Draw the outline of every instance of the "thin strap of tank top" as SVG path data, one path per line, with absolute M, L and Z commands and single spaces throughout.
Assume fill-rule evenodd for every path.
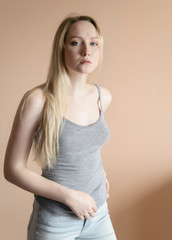
M 103 113 L 103 111 L 101 99 L 101 93 L 100 88 L 97 84 L 93 84 L 97 87 L 99 95 L 99 99 L 100 105 L 101 113 Z

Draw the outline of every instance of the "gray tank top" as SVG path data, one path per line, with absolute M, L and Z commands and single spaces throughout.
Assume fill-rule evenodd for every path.
M 59 145 L 60 157 L 58 157 L 55 165 L 53 169 L 48 170 L 47 168 L 42 170 L 42 176 L 46 178 L 56 182 L 66 187 L 76 190 L 82 191 L 87 193 L 93 197 L 97 204 L 98 209 L 107 199 L 106 184 L 106 179 L 102 162 L 101 155 L 101 147 L 106 143 L 110 136 L 110 132 L 108 127 L 104 119 L 104 117 L 101 100 L 101 94 L 99 86 L 95 84 L 98 90 L 99 95 L 100 111 L 100 115 L 98 120 L 94 123 L 88 126 L 79 125 L 65 118 L 64 119 L 65 121 L 64 126 L 59 138 Z M 53 213 L 60 215 L 75 215 L 70 208 L 63 203 L 36 195 L 35 196 L 41 207 Z

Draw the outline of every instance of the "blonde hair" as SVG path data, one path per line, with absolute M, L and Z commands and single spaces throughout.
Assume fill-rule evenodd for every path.
M 53 168 L 53 167 L 56 162 L 56 153 L 59 157 L 59 137 L 64 125 L 64 116 L 67 109 L 68 103 L 68 98 L 71 87 L 70 79 L 69 79 L 65 65 L 64 56 L 64 46 L 67 34 L 72 24 L 82 20 L 91 22 L 97 30 L 100 46 L 101 55 L 100 59 L 102 59 L 103 45 L 103 38 L 99 28 L 95 20 L 88 16 L 84 16 L 76 15 L 72 16 L 66 17 L 59 26 L 55 35 L 53 42 L 52 50 L 49 68 L 46 82 L 32 89 L 26 93 L 24 101 L 22 108 L 23 109 L 28 96 L 36 89 L 40 89 L 42 90 L 46 100 L 45 101 L 43 112 L 33 139 L 33 146 L 34 160 L 43 168 L 48 167 L 49 169 Z M 98 67 L 101 63 L 100 60 Z

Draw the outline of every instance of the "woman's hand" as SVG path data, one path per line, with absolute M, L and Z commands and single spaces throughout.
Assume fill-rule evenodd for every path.
M 108 179 L 106 177 L 106 186 L 107 194 L 107 198 L 110 198 L 109 191 L 110 186 L 109 183 Z
M 69 206 L 74 213 L 82 220 L 84 220 L 85 217 L 88 221 L 90 218 L 90 216 L 93 217 L 97 210 L 96 202 L 94 200 L 90 195 L 86 193 L 81 191 L 71 190 L 69 196 L 69 197 L 65 203 L 65 204 Z
M 108 181 L 106 173 L 105 172 L 106 182 L 106 188 L 107 194 L 107 198 L 110 198 L 109 192 L 110 186 L 109 181 Z

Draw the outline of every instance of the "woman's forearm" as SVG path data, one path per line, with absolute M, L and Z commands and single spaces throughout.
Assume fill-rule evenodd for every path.
M 4 173 L 6 180 L 7 180 L 12 183 L 25 190 L 35 194 L 38 195 L 58 201 L 65 203 L 67 203 L 69 200 L 70 195 L 73 190 L 65 187 L 55 182 L 45 178 L 37 173 L 27 168 L 22 166 L 17 168 L 11 172 L 7 171 Z

